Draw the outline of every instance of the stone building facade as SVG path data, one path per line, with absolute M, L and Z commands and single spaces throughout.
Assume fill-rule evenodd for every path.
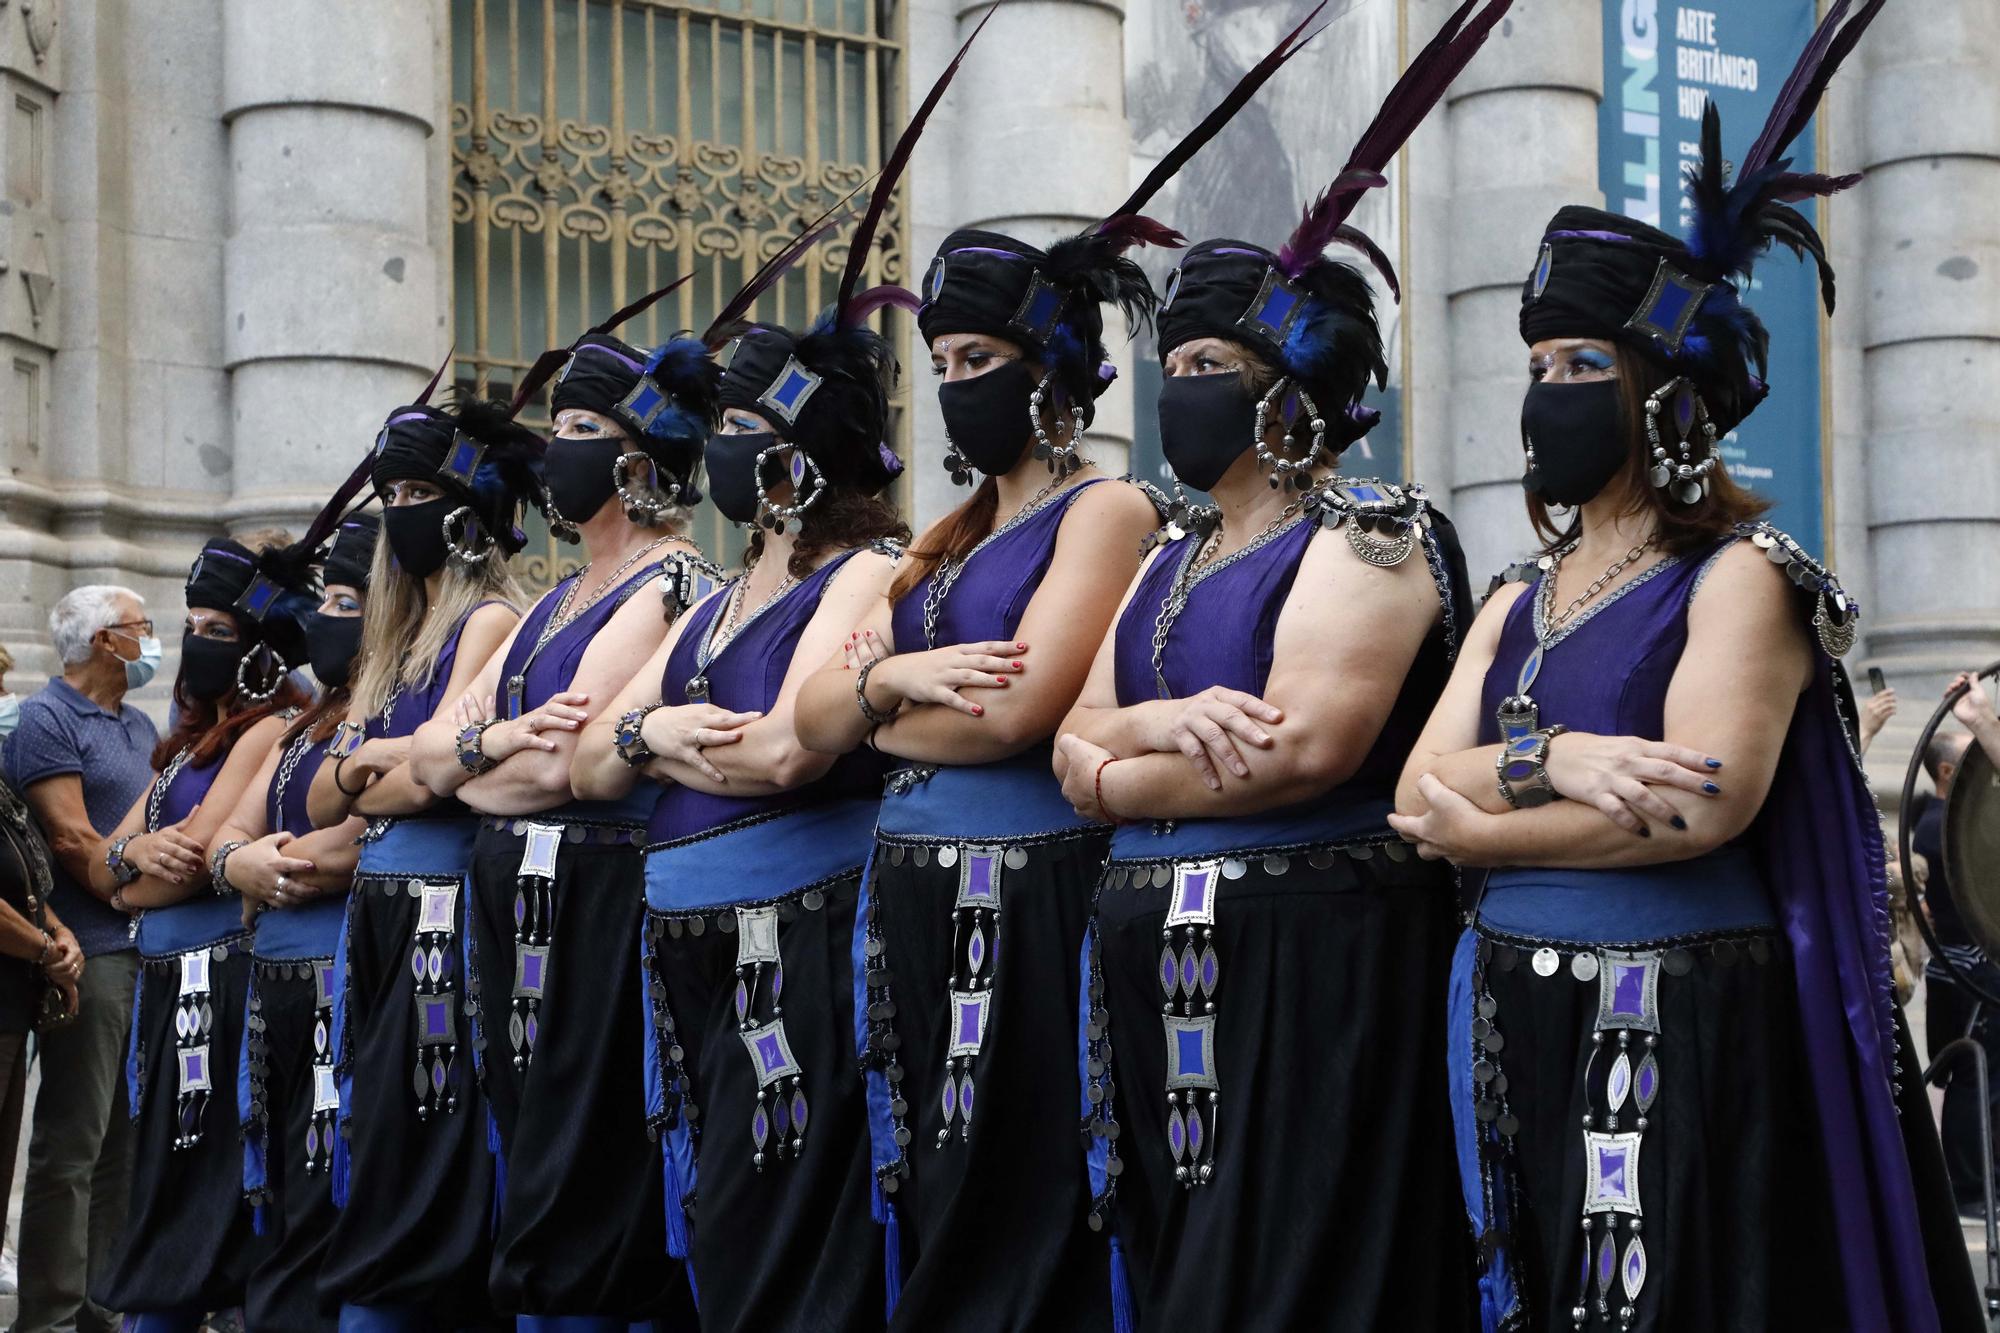
M 988 8 L 981 0 L 127 0 L 0 0 L 0 446 L 0 638 L 17 649 L 24 682 L 48 667 L 45 608 L 81 582 L 126 581 L 148 594 L 169 644 L 188 553 L 207 534 L 301 520 L 367 444 L 386 407 L 408 399 L 455 345 L 454 379 L 495 390 L 542 346 L 685 262 L 704 274 L 649 333 L 700 322 L 744 257 L 868 174 L 902 113 Z M 1845 297 L 1822 345 L 1827 548 L 1868 617 L 1852 665 L 1880 664 L 1907 699 L 1901 732 L 1956 669 L 2000 657 L 2000 415 L 1987 391 L 2000 377 L 2000 9 L 1988 0 L 1937 0 L 1918 21 L 1891 8 L 1836 84 L 1817 142 L 1827 162 L 1870 178 L 1821 214 Z M 1606 23 L 1672 22 L 1677 0 L 1521 0 L 1404 155 L 1368 223 L 1399 263 L 1405 296 L 1395 318 L 1394 433 L 1377 460 L 1423 480 L 1459 521 L 1476 572 L 1520 552 L 1517 296 L 1541 223 L 1559 203 L 1596 200 Z M 1160 128 L 1134 118 L 1190 113 L 1197 89 L 1153 69 L 1166 42 L 1256 46 L 1296 17 L 1274 0 L 1009 0 L 932 123 L 876 270 L 907 283 L 949 228 L 974 223 L 1046 240 L 1094 221 L 1146 167 Z M 1344 47 L 1342 76 L 1284 74 L 1269 113 L 1284 143 L 1347 144 L 1403 60 L 1451 10 L 1449 0 L 1352 0 L 1318 43 Z M 924 355 L 905 321 L 905 504 L 923 521 L 953 503 Z M 1125 466 L 1148 376 L 1130 364 L 1097 416 L 1099 461 Z M 837 247 L 774 300 L 792 320 L 824 298 Z

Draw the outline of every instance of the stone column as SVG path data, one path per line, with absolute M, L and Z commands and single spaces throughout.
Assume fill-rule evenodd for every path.
M 1862 143 L 1838 167 L 1863 166 L 1868 177 L 1849 197 L 1865 214 L 1865 262 L 1840 271 L 1843 318 L 1865 323 L 1862 359 L 1866 418 L 1866 519 L 1871 601 L 1864 606 L 1865 650 L 1849 660 L 1881 664 L 1902 698 L 1902 714 L 1876 749 L 1899 768 L 1915 735 L 1954 670 L 1985 666 L 2000 650 L 2000 402 L 2000 191 L 2000 84 L 2000 9 L 1987 0 L 1956 0 L 1874 24 L 1860 46 L 1867 110 Z M 1859 553 L 1840 553 L 1850 567 Z
M 956 226 L 984 226 L 1042 246 L 1094 223 L 1126 194 L 1131 167 L 1130 131 L 1124 106 L 1123 0 L 1010 0 L 993 17 L 954 83 L 949 103 L 960 109 L 948 119 L 934 119 L 912 171 L 918 187 L 911 280 L 920 280 L 938 243 Z M 913 383 L 915 527 L 921 528 L 965 497 L 941 467 L 945 439 L 925 350 L 918 341 L 905 368 Z M 912 7 L 910 96 L 919 97 L 942 64 L 991 8 L 989 0 L 948 0 L 956 29 L 938 51 L 943 26 L 937 7 Z M 1099 401 L 1087 452 L 1112 475 L 1125 471 L 1132 434 L 1132 397 L 1128 379 L 1119 381 Z M 1122 371 L 1129 363 L 1122 317 L 1107 309 L 1106 342 Z M 949 171 L 950 194 L 943 197 L 925 177 Z
M 404 0 L 224 0 L 223 118 L 228 128 L 230 194 L 234 227 L 224 247 L 224 360 L 230 375 L 233 493 L 221 516 L 237 530 L 272 522 L 302 524 L 365 451 L 387 410 L 414 397 L 445 353 L 450 340 L 438 268 L 450 258 L 435 245 L 433 198 L 448 187 L 432 146 L 439 106 L 437 8 Z
M 1520 288 L 1534 260 L 1541 229 L 1558 206 L 1570 203 L 1599 203 L 1596 116 L 1602 89 L 1602 18 L 1599 0 L 1542 0 L 1515 8 L 1448 93 L 1451 170 L 1446 327 L 1418 327 L 1417 339 L 1449 338 L 1450 513 L 1459 526 L 1475 591 L 1483 591 L 1487 577 L 1528 550 L 1533 538 L 1522 509 L 1519 424 L 1526 358 L 1516 330 Z M 1412 32 L 1433 32 L 1451 7 L 1440 0 L 1412 0 Z

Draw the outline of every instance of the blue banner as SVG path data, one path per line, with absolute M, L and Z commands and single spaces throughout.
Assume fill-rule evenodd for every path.
M 1815 0 L 1710 0 L 1710 9 L 1660 0 L 1604 0 L 1604 88 L 1599 127 L 1600 181 L 1608 209 L 1677 233 L 1682 232 L 1681 173 L 1698 155 L 1701 117 L 1711 98 L 1721 112 L 1725 157 L 1736 163 L 1755 138 L 1816 22 Z M 1824 551 L 1819 297 L 1815 267 L 1781 249 L 1762 265 L 1745 299 L 1770 330 L 1769 396 L 1753 415 L 1721 441 L 1722 456 L 1735 479 L 1775 504 L 1770 518 L 1813 552 Z M 1794 171 L 1814 170 L 1814 134 L 1809 126 L 1791 148 Z

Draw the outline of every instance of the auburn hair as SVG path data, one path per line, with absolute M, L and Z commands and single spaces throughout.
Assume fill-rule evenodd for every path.
M 907 544 L 912 534 L 891 503 L 880 495 L 871 495 L 853 487 L 833 486 L 801 516 L 801 530 L 794 540 L 786 574 L 795 580 L 809 577 L 825 554 L 864 546 L 886 538 Z M 746 569 L 754 566 L 764 551 L 764 529 L 757 527 L 749 537 L 744 561 Z
M 1610 485 L 1625 487 L 1628 514 L 1652 513 L 1657 525 L 1657 545 L 1666 554 L 1687 554 L 1710 546 L 1731 534 L 1739 524 L 1756 519 L 1771 505 L 1736 482 L 1722 457 L 1703 479 L 1706 494 L 1693 505 L 1682 504 L 1651 484 L 1648 474 L 1653 462 L 1645 427 L 1647 400 L 1674 378 L 1674 372 L 1652 358 L 1621 346 L 1617 348 L 1618 377 L 1628 460 Z M 1541 496 L 1528 491 L 1525 504 L 1544 554 L 1552 554 L 1579 538 L 1581 527 L 1580 510 L 1573 510 L 1560 525 Z
M 266 717 L 310 704 L 311 698 L 288 672 L 271 698 L 237 709 L 238 691 L 233 689 L 217 701 L 196 700 L 177 683 L 173 694 L 178 710 L 176 727 L 156 744 L 152 759 L 154 770 L 162 770 L 183 748 L 191 748 L 190 763 L 202 767 L 229 750 L 244 732 Z

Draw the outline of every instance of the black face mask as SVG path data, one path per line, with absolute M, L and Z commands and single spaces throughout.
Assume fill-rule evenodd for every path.
M 239 664 L 251 647 L 246 643 L 225 641 L 183 633 L 180 681 L 187 694 L 195 700 L 214 703 L 236 689 Z
M 1527 390 L 1522 406 L 1522 430 L 1533 460 L 1522 478 L 1523 487 L 1548 503 L 1574 507 L 1595 498 L 1626 464 L 1628 454 L 1621 385 L 1616 379 L 1574 384 L 1533 383 Z
M 764 431 L 751 433 L 717 434 L 709 436 L 704 453 L 710 498 L 725 518 L 733 522 L 746 525 L 755 521 L 759 507 L 755 467 L 758 454 L 778 443 L 775 433 Z
M 383 530 L 398 565 L 412 577 L 423 579 L 443 568 L 449 555 L 443 530 L 443 522 L 458 506 L 458 502 L 448 496 L 416 504 L 386 507 L 383 512 Z
M 1158 404 L 1162 451 L 1177 478 L 1186 486 L 1208 492 L 1254 442 L 1257 401 L 1246 392 L 1237 373 L 1166 378 L 1162 383 Z
M 316 612 L 307 622 L 305 634 L 309 660 L 315 677 L 327 689 L 341 688 L 349 683 L 353 663 L 360 649 L 363 620 L 361 616 L 336 616 Z
M 572 439 L 559 437 L 551 441 L 544 459 L 543 474 L 553 506 L 568 523 L 579 525 L 591 520 L 616 491 L 615 465 L 618 458 L 633 448 L 623 439 Z
M 1014 360 L 975 378 L 940 385 L 939 402 L 948 436 L 956 451 L 972 468 L 991 477 L 1010 473 L 1027 451 L 1029 438 L 1028 411 L 1036 381 L 1025 362 Z

